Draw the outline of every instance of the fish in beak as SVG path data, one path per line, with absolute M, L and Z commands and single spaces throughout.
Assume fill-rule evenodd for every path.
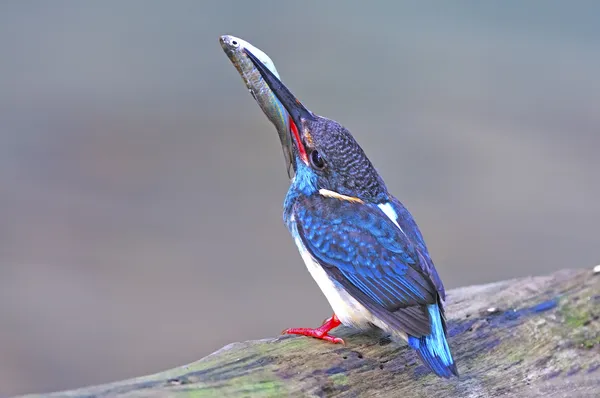
M 266 83 L 277 98 L 287 111 L 290 118 L 290 132 L 292 136 L 292 140 L 287 140 L 287 143 L 282 141 L 282 145 L 291 145 L 291 141 L 295 142 L 295 148 L 289 148 L 292 152 L 296 153 L 305 164 L 308 164 L 308 159 L 303 137 L 305 133 L 303 127 L 305 121 L 316 121 L 317 117 L 303 105 L 277 77 L 274 73 L 259 60 L 251 51 L 244 50 L 257 69 Z

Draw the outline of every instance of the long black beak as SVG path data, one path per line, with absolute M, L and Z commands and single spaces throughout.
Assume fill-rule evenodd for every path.
M 302 127 L 302 119 L 307 120 L 316 120 L 315 115 L 307 109 L 273 73 L 257 58 L 245 48 L 244 50 L 254 64 L 269 87 L 285 108 L 290 115 L 297 128 L 300 130 Z

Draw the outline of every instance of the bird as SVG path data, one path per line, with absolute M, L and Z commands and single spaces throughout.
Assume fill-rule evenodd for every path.
M 444 311 L 445 289 L 432 260 L 422 234 L 410 212 L 387 188 L 382 178 L 349 130 L 336 121 L 318 115 L 307 109 L 281 81 L 250 52 L 245 50 L 269 87 L 288 112 L 291 138 L 287 143 L 292 154 L 289 160 L 293 173 L 290 186 L 284 200 L 283 218 L 306 266 L 333 309 L 333 315 L 317 328 L 288 328 L 282 333 L 308 336 L 334 343 L 346 343 L 329 332 L 341 324 L 361 330 L 379 328 L 395 340 L 403 340 L 413 349 L 428 368 L 441 378 L 450 378 L 459 374 L 449 346 L 446 320 Z

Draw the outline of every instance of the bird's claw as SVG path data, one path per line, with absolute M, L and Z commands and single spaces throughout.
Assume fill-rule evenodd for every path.
M 335 314 L 333 316 L 325 320 L 322 325 L 318 328 L 291 328 L 283 330 L 281 334 L 293 334 L 302 335 L 319 339 L 327 341 L 336 344 L 341 344 L 345 345 L 344 340 L 338 337 L 329 335 L 328 332 L 341 324 L 340 320 L 339 320 Z
M 336 344 L 340 344 L 345 345 L 345 341 L 341 338 L 334 336 L 330 335 L 326 332 L 319 328 L 315 329 L 307 328 L 290 328 L 282 331 L 282 335 L 290 334 L 301 335 L 314 338 L 319 339 L 330 342 Z

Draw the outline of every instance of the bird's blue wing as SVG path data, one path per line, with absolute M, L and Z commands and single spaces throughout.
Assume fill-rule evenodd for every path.
M 313 257 L 321 264 L 328 275 L 363 305 L 387 321 L 395 324 L 414 337 L 430 334 L 430 320 L 425 306 L 438 303 L 438 291 L 423 267 L 423 258 L 419 253 L 418 248 L 380 209 L 373 205 L 327 197 L 316 194 L 298 199 L 294 207 L 294 216 L 299 234 L 304 244 Z
M 424 260 L 422 263 L 423 271 L 428 275 L 435 286 L 442 299 L 445 300 L 445 290 L 442 281 L 437 272 L 429 253 L 423 237 L 414 219 L 408 210 L 399 200 L 393 197 L 390 203 L 397 216 L 396 220 L 399 225 L 417 247 Z

